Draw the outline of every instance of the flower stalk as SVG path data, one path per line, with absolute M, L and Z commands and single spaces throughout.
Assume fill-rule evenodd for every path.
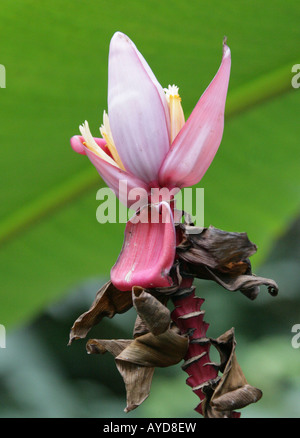
M 232 367 L 229 356 L 225 359 L 225 363 L 212 363 L 210 359 L 210 349 L 212 345 L 218 346 L 218 340 L 214 340 L 207 337 L 207 332 L 209 325 L 203 320 L 205 312 L 200 308 L 205 300 L 195 296 L 194 287 L 192 292 L 179 298 L 172 298 L 175 308 L 172 313 L 172 319 L 180 329 L 181 334 L 188 334 L 189 345 L 182 368 L 189 376 L 186 381 L 187 385 L 191 387 L 193 392 L 199 397 L 200 402 L 194 410 L 206 418 L 239 418 L 241 414 L 233 409 L 240 409 L 251 403 L 257 402 L 262 396 L 262 392 L 248 384 L 235 358 L 235 368 Z M 220 376 L 220 371 L 226 376 L 224 370 L 226 366 L 230 368 L 231 372 L 231 381 L 230 386 L 226 388 L 224 381 L 226 378 Z M 232 349 L 231 343 L 233 335 L 233 329 L 223 336 L 227 349 Z
M 195 290 L 193 287 L 191 292 L 185 295 L 173 298 L 173 303 L 175 307 L 171 315 L 173 320 L 180 330 L 181 334 L 187 334 L 189 341 L 189 347 L 183 363 L 182 368 L 189 376 L 186 382 L 192 389 L 195 394 L 200 398 L 200 404 L 194 409 L 199 413 L 203 415 L 202 402 L 206 397 L 205 390 L 211 383 L 215 381 L 218 375 L 218 370 L 216 364 L 211 363 L 209 354 L 211 345 L 209 338 L 206 335 L 209 324 L 204 321 L 204 316 L 205 312 L 200 308 L 205 300 L 195 296 Z

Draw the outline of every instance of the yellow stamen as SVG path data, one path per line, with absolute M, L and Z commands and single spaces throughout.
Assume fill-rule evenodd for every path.
M 94 139 L 90 131 L 89 126 L 87 121 L 86 120 L 84 124 L 79 126 L 79 129 L 84 140 L 83 144 L 89 149 L 97 155 L 109 163 L 115 166 L 115 167 L 119 167 L 117 163 L 105 152 L 104 152 Z
M 169 107 L 170 115 L 170 124 L 171 144 L 179 132 L 182 128 L 185 123 L 185 119 L 183 111 L 181 104 L 181 99 L 178 92 L 179 88 L 174 85 L 169 85 L 168 89 L 164 89 Z
M 111 154 L 115 161 L 121 169 L 125 170 L 125 168 L 122 162 L 115 146 L 110 127 L 108 115 L 107 115 L 106 111 L 104 111 L 103 116 L 103 123 L 100 128 L 100 132 L 102 136 L 106 141 L 107 143 L 106 145 Z

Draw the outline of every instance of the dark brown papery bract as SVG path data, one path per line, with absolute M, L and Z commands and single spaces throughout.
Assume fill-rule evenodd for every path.
M 269 292 L 272 296 L 276 296 L 278 292 L 278 286 L 274 280 L 255 276 L 252 272 L 251 265 L 249 257 L 255 253 L 257 249 L 255 244 L 250 241 L 246 233 L 227 232 L 211 226 L 207 228 L 201 228 L 195 227 L 187 222 L 177 226 L 177 234 L 179 237 L 179 241 L 176 252 L 180 265 L 181 274 L 197 278 L 210 280 L 214 281 L 229 291 L 240 291 L 245 295 L 252 300 L 256 298 L 260 290 L 261 285 L 267 286 Z
M 91 354 L 102 354 L 109 352 L 114 356 L 117 367 L 125 383 L 127 398 L 127 405 L 124 412 L 128 412 L 137 407 L 148 397 L 155 367 L 167 367 L 178 363 L 182 360 L 186 353 L 188 348 L 188 337 L 182 335 L 176 325 L 172 322 L 168 308 L 152 295 L 140 288 L 133 288 L 132 295 L 132 302 L 137 311 L 137 318 L 133 333 L 133 339 L 106 340 L 100 339 L 90 339 L 87 343 L 87 352 Z M 79 326 L 79 332 L 82 333 L 80 329 L 81 319 L 73 327 L 73 338 Z M 95 311 L 95 305 L 92 310 Z

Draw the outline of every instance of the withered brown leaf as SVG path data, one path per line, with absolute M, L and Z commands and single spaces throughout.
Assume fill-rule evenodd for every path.
M 215 380 L 207 391 L 207 396 L 202 403 L 203 412 L 205 417 L 227 417 L 236 416 L 235 409 L 240 409 L 250 404 L 256 402 L 262 397 L 262 393 L 259 389 L 249 385 L 237 360 L 235 350 L 236 346 L 236 342 L 233 328 L 216 339 L 210 339 L 212 344 L 217 348 L 220 354 L 220 363 L 219 368 L 222 373 L 220 378 Z
M 186 353 L 188 346 L 188 340 L 186 336 L 180 335 L 177 327 L 173 326 L 164 332 L 156 336 L 150 332 L 135 338 L 133 342 L 129 345 L 118 355 L 118 359 L 131 362 L 142 366 L 167 367 L 176 364 L 182 360 Z
M 154 367 L 150 367 L 140 366 L 130 362 L 118 359 L 118 355 L 132 343 L 132 340 L 100 340 L 92 339 L 88 341 L 86 346 L 88 353 L 97 354 L 105 354 L 108 350 L 115 358 L 116 366 L 124 381 L 126 392 L 126 406 L 124 411 L 128 412 L 138 407 L 149 395 L 154 371 Z
M 205 228 L 198 228 L 188 224 L 178 224 L 181 235 L 181 240 L 177 247 L 177 252 L 178 258 L 181 262 L 180 271 L 182 275 L 191 275 L 201 279 L 212 280 L 216 282 L 226 289 L 232 291 L 241 291 L 244 295 L 253 300 L 258 295 L 261 285 L 266 285 L 270 294 L 274 296 L 278 294 L 278 287 L 275 281 L 265 278 L 255 276 L 252 272 L 249 257 L 255 253 L 257 248 L 248 238 L 247 233 L 228 232 L 218 229 L 212 226 Z
M 165 332 L 168 328 L 171 320 L 170 313 L 169 309 L 156 298 L 144 289 L 136 286 L 132 290 L 132 298 L 133 304 L 139 316 L 142 320 L 149 331 L 155 335 L 158 335 Z
M 97 293 L 96 297 L 89 310 L 78 317 L 71 328 L 69 339 L 69 345 L 76 339 L 85 338 L 90 329 L 101 321 L 105 317 L 112 318 L 116 313 L 120 314 L 125 312 L 132 307 L 132 291 L 120 291 L 109 281 L 104 285 L 103 285 Z

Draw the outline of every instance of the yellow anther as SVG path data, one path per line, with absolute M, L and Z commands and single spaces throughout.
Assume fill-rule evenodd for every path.
M 168 89 L 164 89 L 169 107 L 170 115 L 170 126 L 171 144 L 179 132 L 182 128 L 185 123 L 185 119 L 183 111 L 181 104 L 181 98 L 178 92 L 178 87 L 174 85 L 169 85 Z
M 110 127 L 109 120 L 107 113 L 104 110 L 103 117 L 103 123 L 100 128 L 100 132 L 103 138 L 105 139 L 107 143 L 106 145 L 116 163 L 121 169 L 125 170 L 125 168 L 122 162 L 115 146 Z
M 119 167 L 117 163 L 104 151 L 101 148 L 96 142 L 93 137 L 90 131 L 89 126 L 87 121 L 86 120 L 84 124 L 79 126 L 79 129 L 84 140 L 83 144 L 90 150 L 101 158 L 103 159 L 109 163 L 117 167 Z

